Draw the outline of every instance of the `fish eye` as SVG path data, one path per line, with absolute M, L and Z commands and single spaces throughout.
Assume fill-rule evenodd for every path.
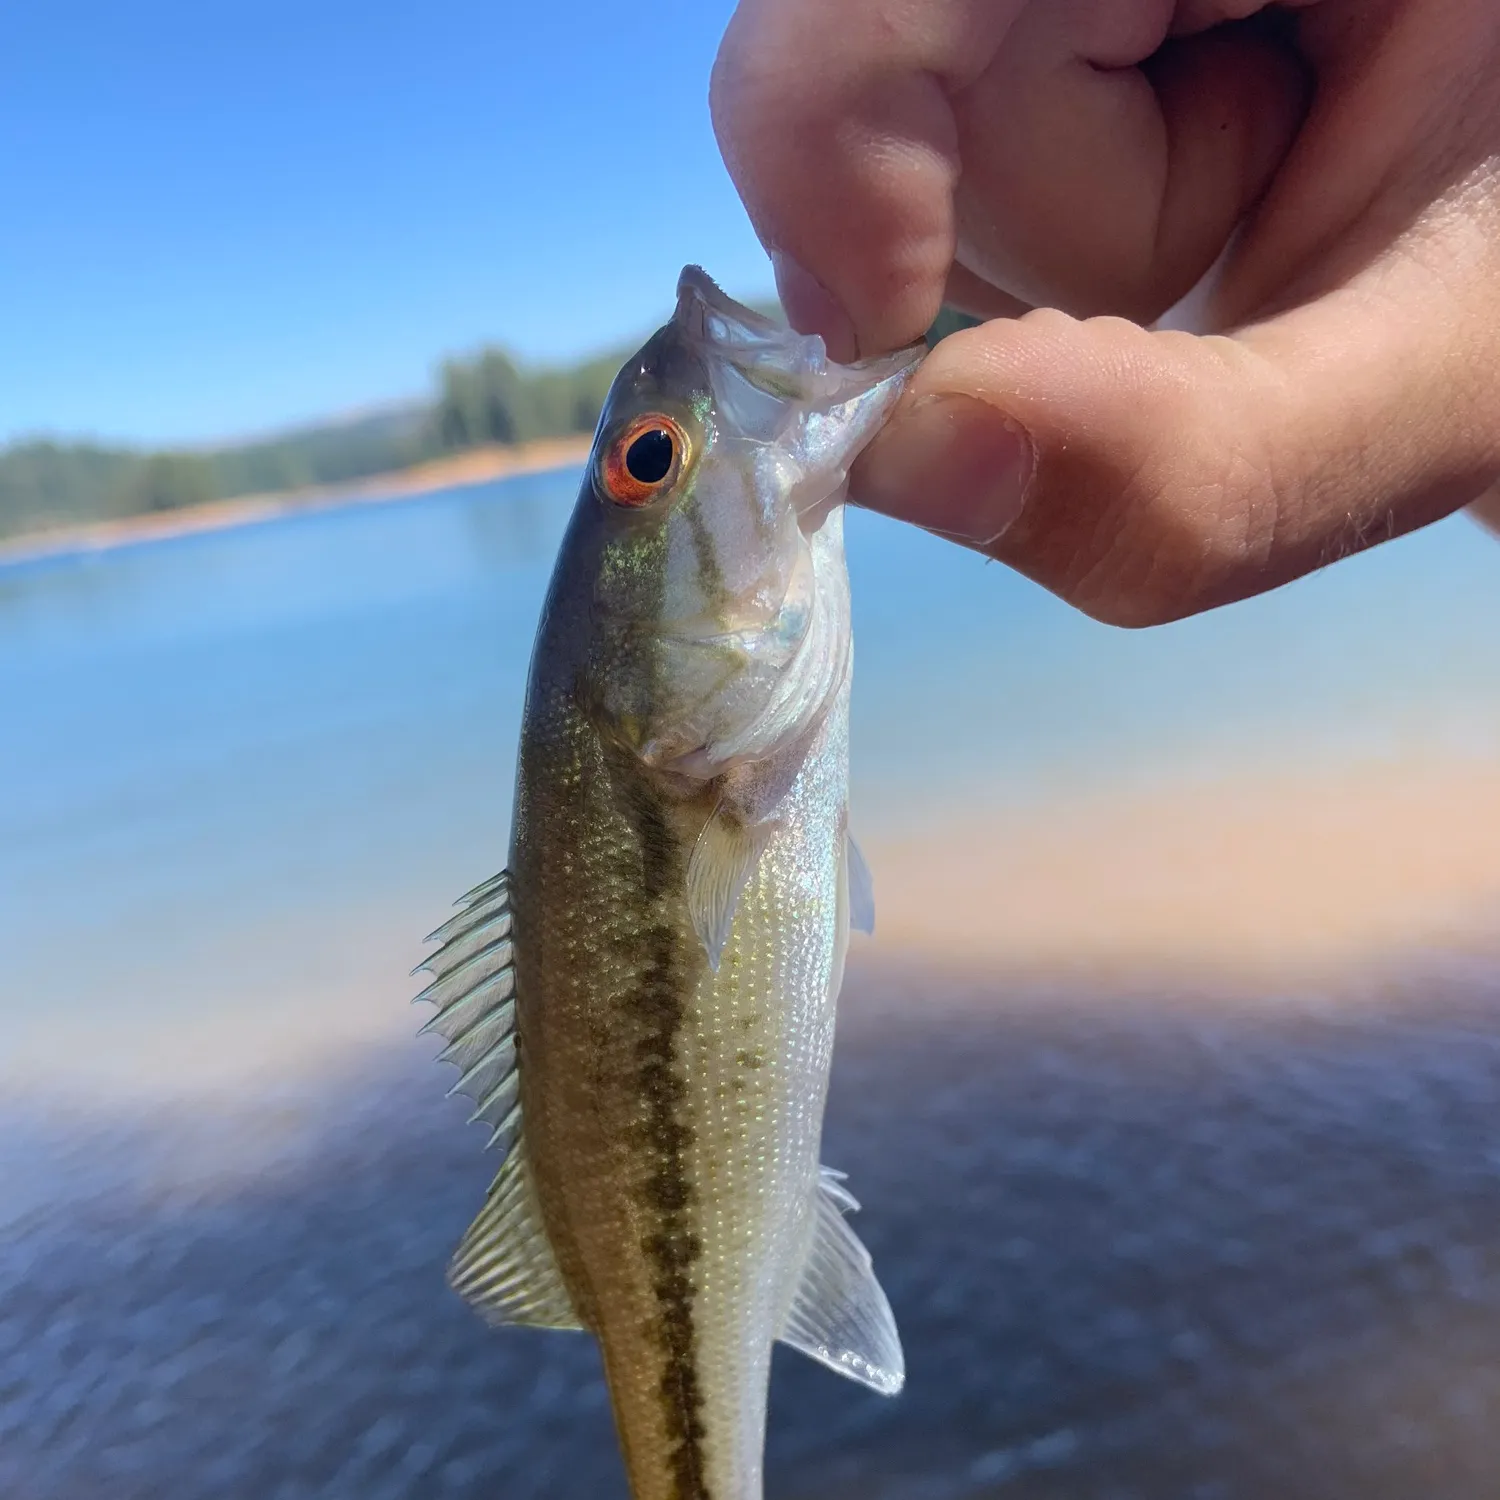
M 675 444 L 671 433 L 663 427 L 654 427 L 642 433 L 631 442 L 624 455 L 624 465 L 631 477 L 641 484 L 652 486 L 660 483 L 670 470 L 675 454 Z
M 617 504 L 632 507 L 643 506 L 668 487 L 681 471 L 687 457 L 689 445 L 686 435 L 676 421 L 662 413 L 652 413 L 637 418 L 615 437 L 606 451 L 601 466 L 602 485 L 609 498 Z

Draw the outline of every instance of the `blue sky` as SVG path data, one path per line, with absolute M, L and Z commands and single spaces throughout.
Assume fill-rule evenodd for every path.
M 381 0 L 85 1 L 0 7 L 0 442 L 36 430 L 146 442 L 195 442 L 260 430 L 424 391 L 440 354 L 497 339 L 531 360 L 566 359 L 647 330 L 668 304 L 678 266 L 696 259 L 739 295 L 766 295 L 772 278 L 716 153 L 706 103 L 708 73 L 731 0 L 566 0 L 451 0 L 437 5 Z

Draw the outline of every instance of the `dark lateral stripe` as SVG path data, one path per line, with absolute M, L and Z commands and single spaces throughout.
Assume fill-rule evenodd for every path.
M 635 1054 L 637 1086 L 650 1109 L 641 1129 L 651 1165 L 640 1194 L 654 1226 L 641 1243 L 651 1266 L 663 1363 L 659 1388 L 660 1406 L 669 1447 L 668 1462 L 673 1480 L 672 1500 L 713 1500 L 707 1485 L 704 1449 L 703 1396 L 698 1379 L 693 1314 L 693 1267 L 703 1251 L 688 1216 L 693 1196 L 684 1161 L 693 1133 L 681 1117 L 688 1090 L 677 1066 L 677 1039 L 685 1017 L 685 997 L 702 962 L 701 950 L 689 948 L 682 924 L 659 920 L 640 934 L 643 969 L 632 1003 L 640 1022 Z M 641 842 L 643 895 L 658 913 L 682 887 L 685 860 L 653 797 L 641 796 L 635 808 Z

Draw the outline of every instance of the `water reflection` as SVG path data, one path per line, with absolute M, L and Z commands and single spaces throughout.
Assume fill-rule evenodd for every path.
M 565 516 L 582 475 L 582 468 L 522 477 L 506 481 L 504 504 L 471 504 L 464 507 L 461 516 L 477 557 L 489 568 L 498 571 L 511 568 L 549 569 L 560 537 L 560 522 Z

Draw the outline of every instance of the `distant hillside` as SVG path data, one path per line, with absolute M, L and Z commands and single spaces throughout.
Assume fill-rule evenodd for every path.
M 178 508 L 214 500 L 360 479 L 475 447 L 592 432 L 613 378 L 629 349 L 615 350 L 569 368 L 526 368 L 499 347 L 490 346 L 440 365 L 434 397 L 350 419 L 328 421 L 263 439 L 218 448 L 151 451 L 41 438 L 21 441 L 0 449 L 0 538 Z M 973 320 L 945 311 L 929 336 L 932 341 Z M 777 305 L 760 303 L 758 309 L 779 316 Z
M 415 405 L 346 421 L 330 422 L 243 445 L 208 451 L 145 451 L 42 439 L 20 442 L 0 451 L 0 535 L 12 535 L 64 524 L 101 520 L 190 505 L 210 499 L 345 480 L 404 466 L 422 455 L 429 416 L 427 405 Z
M 435 398 L 351 419 L 324 422 L 279 435 L 215 449 L 148 451 L 43 438 L 18 442 L 0 450 L 0 537 L 181 507 L 217 499 L 360 479 L 473 447 L 592 431 L 623 350 L 569 369 L 523 370 L 501 349 L 487 348 L 441 365 Z

